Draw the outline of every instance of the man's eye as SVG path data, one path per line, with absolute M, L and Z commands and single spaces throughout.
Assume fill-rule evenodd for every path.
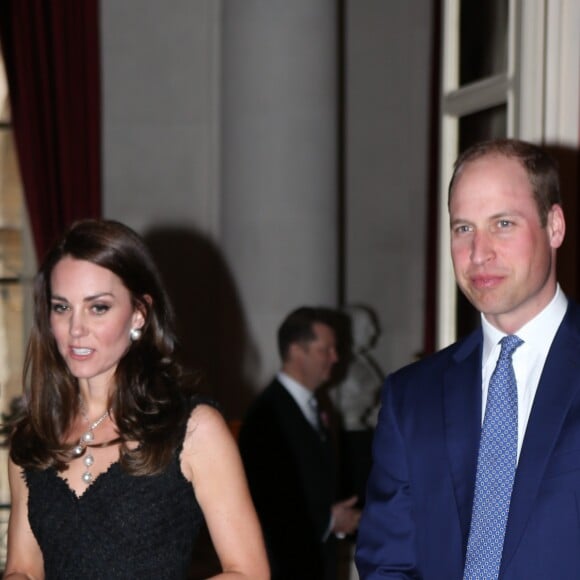
M 469 233 L 467 232 L 471 231 L 471 227 L 468 225 L 462 224 L 464 225 L 459 225 L 454 228 L 454 232 L 458 234 Z
M 509 220 L 505 219 L 501 219 L 503 220 L 499 220 L 498 225 L 499 228 L 502 229 L 509 227 L 513 225 L 513 222 Z

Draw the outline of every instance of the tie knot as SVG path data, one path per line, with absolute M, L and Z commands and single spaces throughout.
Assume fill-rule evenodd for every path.
M 523 344 L 523 340 L 516 335 L 507 335 L 501 339 L 501 350 L 500 357 L 504 357 L 509 356 L 522 344 Z

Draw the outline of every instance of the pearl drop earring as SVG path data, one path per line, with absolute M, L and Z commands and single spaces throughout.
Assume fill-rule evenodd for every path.
M 137 341 L 141 338 L 142 334 L 142 330 L 139 328 L 132 328 L 129 333 L 130 339 L 133 343 Z

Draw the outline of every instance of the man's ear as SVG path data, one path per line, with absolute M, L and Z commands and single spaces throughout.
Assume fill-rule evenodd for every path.
M 295 360 L 297 356 L 299 356 L 300 352 L 298 343 L 291 343 L 288 348 L 286 360 Z
M 562 207 L 558 204 L 554 204 L 550 210 L 547 217 L 547 224 L 546 226 L 550 241 L 551 248 L 559 248 L 562 244 L 564 240 L 566 227 L 564 214 Z
M 303 357 L 307 350 L 308 342 L 294 342 L 289 345 L 288 352 L 287 360 L 298 360 Z

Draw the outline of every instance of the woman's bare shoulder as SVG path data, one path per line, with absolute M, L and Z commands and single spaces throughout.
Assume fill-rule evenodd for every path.
M 195 432 L 199 436 L 204 436 L 206 431 L 220 430 L 222 428 L 228 428 L 222 414 L 215 406 L 205 402 L 201 402 L 194 407 L 191 412 L 188 420 L 185 439 L 190 439 Z
M 199 404 L 191 412 L 186 429 L 181 457 L 182 470 L 187 479 L 191 481 L 195 472 L 199 472 L 199 468 L 207 462 L 212 464 L 215 459 L 228 453 L 235 444 L 229 428 L 221 412 L 213 406 L 208 404 Z

